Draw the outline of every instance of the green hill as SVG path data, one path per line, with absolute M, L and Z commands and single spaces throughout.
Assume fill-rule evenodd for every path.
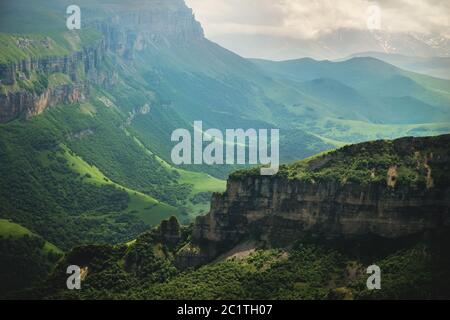
M 0 126 L 2 133 L 2 144 L 0 148 L 0 156 L 4 165 L 1 169 L 3 183 L 0 192 L 4 216 L 16 219 L 64 247 L 87 241 L 121 241 L 134 237 L 145 228 L 158 223 L 163 219 L 174 215 L 184 220 L 181 205 L 171 195 L 176 193 L 180 201 L 187 201 L 192 192 L 191 185 L 198 185 L 212 179 L 198 173 L 196 182 L 185 179 L 179 183 L 180 175 L 175 169 L 163 167 L 155 156 L 147 154 L 137 143 L 120 128 L 109 126 L 108 121 L 120 121 L 120 116 L 99 103 L 74 106 L 70 108 L 58 107 L 37 118 L 27 122 L 18 121 Z M 60 235 L 60 228 L 71 230 L 63 239 Z M 172 206 L 160 200 L 163 195 L 172 200 Z
M 24 289 L 43 281 L 47 277 L 59 258 L 62 256 L 62 251 L 52 244 L 24 227 L 9 220 L 0 219 L 0 280 L 2 284 L 0 291 L 0 299 L 7 293 L 15 290 Z
M 26 228 L 20 225 L 4 219 L 0 219 L 0 238 L 13 238 L 15 239 L 27 236 L 30 237 L 40 237 Z M 58 255 L 62 254 L 62 251 L 54 245 L 47 241 L 46 240 L 42 249 L 44 254 L 52 253 Z

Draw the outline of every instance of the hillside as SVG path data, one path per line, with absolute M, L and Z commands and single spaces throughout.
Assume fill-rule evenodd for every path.
M 394 54 L 390 54 L 379 52 L 362 52 L 360 53 L 352 54 L 351 57 L 373 57 L 391 64 L 403 69 L 412 71 L 417 73 L 426 74 L 438 78 L 446 79 L 448 80 L 450 76 L 450 57 L 413 57 L 408 55 Z
M 107 39 L 107 31 L 103 33 L 91 23 L 89 27 L 78 32 L 69 32 L 59 25 L 57 19 L 52 22 L 38 20 L 35 30 L 24 25 L 23 34 L 3 34 L 0 69 L 0 117 L 4 123 L 0 125 L 0 156 L 2 160 L 0 196 L 0 216 L 13 219 L 66 249 L 82 243 L 99 242 L 116 243 L 131 239 L 147 228 L 172 215 L 186 222 L 206 210 L 209 192 L 224 190 L 225 182 L 202 172 L 192 172 L 172 167 L 167 161 L 171 146 L 166 142 L 174 128 L 189 127 L 189 123 L 175 114 L 172 108 L 137 76 L 137 66 L 130 64 L 128 58 L 114 49 L 120 43 L 120 39 Z M 43 8 L 38 6 L 25 6 L 25 2 L 8 3 L 8 17 L 12 12 L 22 19 L 25 14 L 39 14 Z M 63 2 L 45 2 L 44 9 L 51 11 L 63 7 Z M 107 17 L 101 14 L 91 16 L 92 21 L 101 22 Z M 3 31 L 10 31 L 11 24 L 2 25 Z M 46 29 L 39 29 L 40 23 L 45 24 Z M 39 34 L 27 34 L 33 30 Z
M 0 291 L 0 298 L 4 298 L 5 294 L 12 291 L 27 288 L 45 280 L 54 265 L 63 254 L 61 250 L 49 242 L 43 239 L 26 228 L 20 225 L 4 219 L 0 219 L 0 250 L 2 254 L 0 257 L 0 280 L 2 284 Z
M 277 177 L 261 178 L 253 173 L 257 170 L 238 171 L 229 178 L 227 192 L 213 196 L 210 214 L 197 218 L 193 226 L 182 228 L 174 217 L 137 238 L 135 242 L 119 246 L 87 246 L 72 250 L 58 268 L 74 263 L 88 268 L 89 272 L 83 283 L 85 290 L 75 293 L 61 290 L 64 276 L 63 270 L 51 277 L 45 288 L 48 295 L 53 298 L 192 299 L 362 299 L 449 298 L 448 286 L 450 257 L 445 249 L 449 239 L 449 193 L 450 135 L 437 137 L 407 138 L 391 141 L 379 141 L 347 146 L 332 152 L 285 166 Z M 383 290 L 375 292 L 365 289 L 365 267 L 374 262 L 383 269 Z M 120 285 L 111 285 L 110 278 L 115 278 Z

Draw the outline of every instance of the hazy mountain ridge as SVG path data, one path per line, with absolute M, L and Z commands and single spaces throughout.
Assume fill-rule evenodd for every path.
M 347 60 L 353 57 L 371 57 L 379 59 L 403 69 L 448 80 L 450 77 L 450 57 L 416 57 L 407 55 L 395 54 L 390 54 L 379 52 L 362 52 L 360 53 L 356 53 L 344 59 L 339 60 Z
M 449 81 L 427 77 L 402 70 L 376 59 L 363 57 L 340 62 L 318 61 L 309 58 L 278 62 L 263 60 L 250 60 L 259 66 L 275 79 L 285 79 L 292 89 L 303 94 L 303 98 L 296 101 L 297 96 L 286 93 L 284 97 L 289 99 L 286 105 L 290 113 L 296 115 L 292 117 L 299 127 L 331 139 L 338 137 L 347 142 L 361 141 L 380 138 L 392 138 L 398 135 L 390 133 L 390 129 L 402 131 L 402 135 L 408 135 L 412 124 L 441 123 L 433 134 L 448 133 L 449 109 L 448 91 L 450 86 Z M 369 127 L 373 126 L 381 126 L 373 131 L 367 130 L 356 134 L 352 127 L 357 123 L 350 123 L 354 120 L 364 123 Z M 333 132 L 328 131 L 332 128 Z
M 327 59 L 331 60 L 340 59 L 359 52 L 376 52 L 421 57 L 450 57 L 450 40 L 444 36 L 436 34 L 421 34 L 409 32 L 391 32 L 384 30 L 364 30 L 343 28 L 326 33 L 319 34 L 317 37 L 304 39 L 291 37 L 274 36 L 225 34 L 213 38 L 213 40 L 245 57 L 252 58 L 260 58 L 279 61 L 307 57 L 312 57 L 320 60 Z

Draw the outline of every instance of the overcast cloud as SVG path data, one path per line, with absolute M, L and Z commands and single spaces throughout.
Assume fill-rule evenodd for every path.
M 380 8 L 381 18 L 380 28 L 387 31 L 398 32 L 438 33 L 450 38 L 450 0 L 381 0 L 376 2 L 363 0 L 186 0 L 187 5 L 193 9 L 197 18 L 203 25 L 206 35 L 213 38 L 221 35 L 229 34 L 269 35 L 303 39 L 310 39 L 340 28 L 355 28 L 360 29 L 367 28 L 367 23 L 369 16 L 373 17 L 374 11 L 370 9 L 374 4 Z

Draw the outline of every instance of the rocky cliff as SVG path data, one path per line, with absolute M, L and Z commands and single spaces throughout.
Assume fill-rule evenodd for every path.
M 190 41 L 204 38 L 204 32 L 199 22 L 195 20 L 192 10 L 187 7 L 183 0 L 162 0 L 140 1 L 135 0 L 128 6 L 105 4 L 102 9 L 108 12 L 108 19 L 101 21 L 95 23 L 97 27 L 104 35 L 108 49 L 118 54 L 127 58 L 133 58 L 134 52 L 143 50 L 154 45 L 168 45 L 171 43 L 185 43 Z
M 41 58 L 32 57 L 21 61 L 0 65 L 0 84 L 3 89 L 0 93 L 0 122 L 6 122 L 21 116 L 28 118 L 42 113 L 46 108 L 61 104 L 69 104 L 84 101 L 89 94 L 89 83 L 105 84 L 115 77 L 99 71 L 99 67 L 105 56 L 106 49 L 105 42 L 101 40 L 94 44 L 67 56 L 56 56 Z M 62 75 L 65 80 L 60 83 L 53 84 L 49 82 L 50 77 Z
M 5 94 L 0 94 L 0 123 L 9 121 L 22 115 L 28 118 L 42 113 L 46 108 L 61 104 L 71 104 L 76 102 L 80 102 L 85 100 L 88 93 L 88 86 L 84 84 L 66 84 L 51 88 L 46 88 L 43 93 L 39 94 L 25 90 L 21 90 L 14 92 L 8 92 Z
M 374 236 L 393 239 L 450 226 L 450 186 L 448 174 L 450 167 L 450 135 L 433 138 L 406 138 L 389 142 L 380 141 L 347 147 L 316 158 L 283 167 L 278 175 L 273 177 L 258 176 L 257 170 L 238 172 L 229 178 L 226 193 L 213 195 L 210 212 L 205 216 L 197 217 L 192 238 L 204 262 L 233 247 L 244 240 L 253 239 L 274 245 L 286 246 L 305 236 L 321 239 L 353 239 L 368 236 Z M 192 252 L 180 253 L 179 261 L 183 261 L 183 265 L 199 264 L 198 259 L 186 259 L 192 256 Z
M 89 86 L 93 83 L 109 88 L 113 87 L 117 78 L 117 73 L 100 67 L 107 54 L 112 54 L 113 59 L 125 59 L 128 63 L 133 60 L 135 52 L 157 45 L 169 45 L 173 43 L 180 44 L 203 38 L 203 30 L 193 15 L 192 10 L 186 7 L 183 0 L 155 0 L 149 1 L 133 0 L 126 4 L 113 4 L 106 2 L 100 2 L 100 7 L 96 7 L 100 12 L 87 20 L 90 27 L 99 31 L 102 38 L 92 44 L 65 56 L 32 57 L 16 62 L 0 64 L 0 123 L 9 121 L 20 116 L 28 118 L 39 114 L 49 107 L 59 104 L 69 104 L 85 100 L 89 94 Z M 50 37 L 40 40 L 29 39 L 25 36 L 16 37 L 16 50 L 30 50 L 37 40 L 40 46 L 47 48 L 58 46 Z M 47 79 L 53 74 L 64 74 L 70 79 L 64 83 L 50 86 Z

